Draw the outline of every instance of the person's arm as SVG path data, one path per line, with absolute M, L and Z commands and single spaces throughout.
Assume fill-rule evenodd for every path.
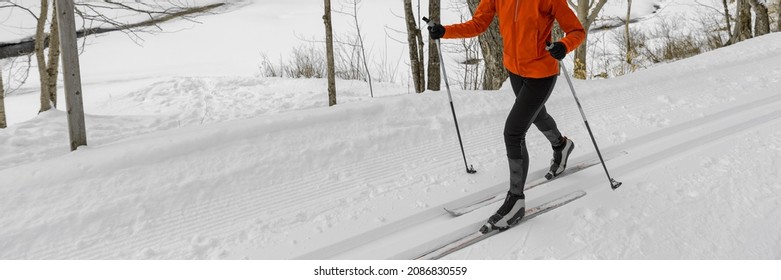
M 472 18 L 468 21 L 463 23 L 450 25 L 445 26 L 445 33 L 443 38 L 467 38 L 479 35 L 488 29 L 495 15 L 495 7 L 494 0 L 481 0 Z
M 565 32 L 566 36 L 559 41 L 567 47 L 567 52 L 571 52 L 580 45 L 584 41 L 586 36 L 584 28 L 575 14 L 568 5 L 566 0 L 551 0 L 552 8 L 552 12 L 555 18 L 559 23 L 561 29 Z

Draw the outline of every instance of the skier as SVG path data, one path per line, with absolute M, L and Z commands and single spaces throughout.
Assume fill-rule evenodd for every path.
M 431 39 L 467 38 L 476 36 L 487 30 L 494 17 L 498 16 L 499 30 L 503 40 L 503 64 L 508 71 L 512 88 L 516 98 L 505 124 L 504 136 L 510 172 L 510 187 L 503 205 L 488 220 L 481 230 L 484 234 L 494 229 L 506 229 L 520 221 L 525 214 L 525 202 L 524 187 L 528 171 L 529 157 L 525 143 L 525 135 L 532 123 L 541 131 L 550 142 L 553 149 L 553 158 L 546 178 L 551 179 L 565 170 L 568 158 L 574 147 L 574 142 L 562 135 L 552 117 L 548 114 L 544 105 L 551 93 L 559 73 L 559 61 L 583 42 L 586 34 L 577 17 L 569 7 L 566 0 L 481 0 L 471 20 L 463 23 L 444 26 L 436 22 L 428 28 Z M 558 22 L 567 36 L 549 46 L 554 19 Z

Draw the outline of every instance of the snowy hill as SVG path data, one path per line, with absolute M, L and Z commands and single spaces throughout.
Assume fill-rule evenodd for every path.
M 52 111 L 32 118 L 16 114 L 20 121 L 0 131 L 0 259 L 409 259 L 482 223 L 498 205 L 492 205 L 453 219 L 441 209 L 505 190 L 508 174 L 501 129 L 513 100 L 508 85 L 500 91 L 453 91 L 467 158 L 479 173 L 465 174 L 446 93 L 409 94 L 405 85 L 382 84 L 377 98 L 368 98 L 364 84 L 339 80 L 341 105 L 325 109 L 325 81 L 206 74 L 202 66 L 174 75 L 176 69 L 162 67 L 151 72 L 135 69 L 124 79 L 120 70 L 108 71 L 87 86 L 99 93 L 88 106 L 87 126 L 89 146 L 68 154 L 64 111 Z M 448 257 L 460 259 L 781 259 L 781 199 L 781 33 L 774 33 L 698 56 L 608 80 L 573 81 L 603 153 L 617 156 L 607 162 L 612 175 L 624 185 L 612 192 L 599 165 L 528 191 L 528 206 L 577 190 L 589 193 L 583 198 Z M 595 152 L 565 81 L 561 79 L 546 106 L 564 133 L 576 142 L 573 161 L 594 160 Z M 531 158 L 530 181 L 544 175 L 551 151 L 542 135 L 532 128 L 527 139 Z M 21 92 L 5 100 L 17 110 L 36 102 L 37 95 Z M 186 33 L 162 36 L 161 45 Z M 215 21 L 240 18 L 232 14 L 203 21 Z M 260 7 L 250 5 L 237 15 Z
M 1 258 L 371 258 L 407 258 L 423 248 L 427 240 L 482 221 L 493 205 L 459 218 L 447 218 L 439 207 L 507 182 L 501 128 L 511 100 L 508 90 L 493 92 L 454 92 L 468 158 L 480 173 L 473 175 L 464 173 L 444 93 L 400 95 L 326 108 L 299 110 L 255 118 L 174 129 L 93 145 L 68 155 L 1 169 Z M 625 185 L 611 192 L 600 168 L 583 171 L 528 192 L 529 205 L 572 190 L 585 190 L 589 194 L 581 200 L 452 256 L 456 258 L 778 258 L 779 181 L 780 121 L 781 34 L 772 34 L 697 57 L 620 78 L 601 81 L 579 81 L 575 83 L 604 152 L 627 151 L 627 155 L 608 161 L 614 175 Z M 575 158 L 594 158 L 593 150 L 566 87 L 560 82 L 548 104 L 566 134 L 576 141 Z M 24 145 L 47 145 L 30 134 L 63 125 L 62 113 L 50 113 L 1 132 L 4 155 L 24 156 Z M 135 130 L 134 126 L 169 126 L 173 124 L 145 118 L 88 116 L 89 130 Z M 540 134 L 530 131 L 531 177 L 541 176 L 550 153 Z M 407 246 L 409 235 L 420 241 Z

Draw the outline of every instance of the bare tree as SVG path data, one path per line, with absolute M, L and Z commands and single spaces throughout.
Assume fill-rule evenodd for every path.
M 6 87 L 5 90 L 5 94 L 10 94 L 22 87 L 24 81 L 26 81 L 30 73 L 30 69 L 32 69 L 32 55 L 26 55 L 28 56 L 16 57 L 5 60 L 6 64 L 5 65 L 8 70 L 7 75 L 4 81 Z
M 139 33 L 155 33 L 155 30 L 163 30 L 157 24 L 173 19 L 178 18 L 193 20 L 192 15 L 207 12 L 215 8 L 225 5 L 225 3 L 217 3 L 204 6 L 195 7 L 179 6 L 180 0 L 158 1 L 136 1 L 132 5 L 141 5 L 141 8 L 127 7 L 132 13 L 147 15 L 149 19 L 139 22 L 132 23 L 128 22 L 121 22 L 100 14 L 102 12 L 111 12 L 115 13 L 124 6 L 132 4 L 121 4 L 108 1 L 102 2 L 83 0 L 79 3 L 75 3 L 76 13 L 82 20 L 82 29 L 77 31 L 77 37 L 81 38 L 86 36 L 117 31 L 123 32 L 136 42 L 140 39 Z M 0 59 L 34 54 L 35 44 L 35 35 L 15 42 L 0 44 Z M 37 21 L 39 15 L 24 5 L 30 5 L 29 2 L 18 0 L 0 0 L 0 8 L 19 9 L 31 15 Z M 44 47 L 48 47 L 48 37 L 44 42 Z M 168 3 L 165 7 L 162 3 Z M 148 9 L 160 9 L 158 10 L 146 10 Z M 155 27 L 153 29 L 145 27 Z M 91 27 L 96 25 L 100 27 Z M 24 4 L 14 3 L 19 2 Z
M 154 1 L 117 2 L 109 0 L 99 1 L 76 1 L 75 12 L 82 20 L 83 28 L 76 33 L 78 37 L 114 31 L 123 31 L 136 36 L 135 32 L 142 28 L 151 26 L 159 28 L 158 24 L 174 18 L 183 18 L 187 19 L 190 14 L 202 12 L 221 6 L 225 3 L 214 4 L 201 7 L 189 7 L 180 0 Z M 36 31 L 33 37 L 10 44 L 4 44 L 0 50 L 0 58 L 14 57 L 33 53 L 37 60 L 41 94 L 39 112 L 43 112 L 57 106 L 57 82 L 60 52 L 60 41 L 58 29 L 57 12 L 52 0 L 40 0 L 40 8 L 37 13 L 32 10 L 33 4 L 28 1 L 14 1 L 8 0 L 0 2 L 0 8 L 22 9 L 36 19 Z M 106 15 L 115 10 L 123 10 L 146 15 L 151 19 L 136 23 L 126 23 Z M 96 24 L 111 26 L 94 28 L 88 27 Z M 44 53 L 48 47 L 48 54 Z
M 369 70 L 367 58 L 363 39 L 358 18 L 358 7 L 361 1 L 362 0 L 349 0 L 347 4 L 351 5 L 352 11 L 347 12 L 338 10 L 333 12 L 347 15 L 352 17 L 354 21 L 354 26 L 356 30 L 357 41 L 360 47 L 362 64 L 366 73 L 366 79 L 368 83 L 370 91 L 370 96 L 373 97 L 373 91 L 371 74 Z
M 577 0 L 577 6 L 572 0 L 568 0 L 569 4 L 575 8 L 577 15 L 583 26 L 586 36 L 586 41 L 575 50 L 575 58 L 574 77 L 580 79 L 586 79 L 586 67 L 587 63 L 586 59 L 587 55 L 588 40 L 588 36 L 591 25 L 595 22 L 596 18 L 604 5 L 606 4 L 607 0 Z
M 331 5 L 330 0 L 324 0 L 324 14 L 323 18 L 325 27 L 326 45 L 327 74 L 328 84 L 328 94 L 329 106 L 333 106 L 337 104 L 336 98 L 335 75 L 334 55 L 333 42 L 332 25 L 331 18 Z
M 737 0 L 737 13 L 736 20 L 733 32 L 730 43 L 736 43 L 748 39 L 752 38 L 751 23 L 751 8 L 748 0 Z
M 56 10 L 55 8 L 56 21 L 60 23 L 59 30 L 59 35 L 62 40 L 61 46 L 63 75 L 64 93 L 67 106 L 67 118 L 71 151 L 75 151 L 78 147 L 87 145 L 87 140 L 85 120 L 83 106 L 81 77 L 79 63 L 78 40 L 76 33 L 74 5 L 72 0 L 56 0 Z
M 425 47 L 421 27 L 418 23 L 420 22 L 422 16 L 421 11 L 421 3 L 420 5 L 421 0 L 416 0 L 417 12 L 417 17 L 412 16 L 416 23 L 415 25 L 416 27 L 416 35 L 418 46 L 418 56 L 420 60 L 421 66 L 421 76 L 425 85 L 425 77 L 426 79 L 425 71 L 426 71 L 424 63 L 424 56 Z
M 483 90 L 498 90 L 508 77 L 507 71 L 503 64 L 503 41 L 498 28 L 498 19 L 495 17 L 486 32 L 483 32 L 478 38 L 485 63 L 485 72 L 483 76 Z M 481 0 L 467 0 L 467 2 L 470 12 L 474 13 L 480 1 Z
M 730 31 L 730 37 L 728 43 L 730 43 L 733 41 L 732 36 L 731 29 L 732 31 L 731 22 L 731 17 L 729 11 L 729 7 L 727 1 L 728 0 L 722 0 L 726 22 L 726 26 L 728 31 Z
M 381 53 L 378 61 L 375 61 L 375 68 L 377 69 L 378 77 L 377 81 L 383 82 L 396 83 L 396 79 L 398 75 L 398 71 L 399 67 L 403 60 L 403 54 L 400 53 L 397 59 L 393 59 L 389 58 L 388 51 L 388 42 L 389 36 L 384 37 L 384 44 L 383 53 Z
M 440 59 L 438 50 L 436 45 L 433 40 L 429 40 L 429 53 L 428 74 L 427 89 L 431 90 L 436 91 L 440 90 L 441 79 L 440 78 Z M 441 13 L 440 0 L 429 0 L 429 17 L 432 21 L 437 22 L 441 22 Z
M 480 72 L 480 54 L 479 41 L 474 38 L 461 38 L 457 53 L 461 53 L 464 55 L 463 59 L 460 63 L 463 70 L 463 79 L 461 83 L 461 89 L 468 90 L 475 90 L 485 87 L 481 85 L 484 80 L 485 71 Z
M 6 128 L 7 126 L 4 101 L 4 95 L 5 93 L 3 79 L 2 70 L 0 67 L 0 129 Z
M 41 0 L 40 5 L 40 12 L 37 18 L 36 32 L 35 37 L 35 53 L 37 61 L 41 89 L 39 112 L 47 111 L 53 107 L 56 107 L 56 88 L 59 54 L 59 36 L 57 30 L 56 9 L 53 4 L 52 18 L 49 31 L 51 36 L 46 31 L 46 25 L 49 13 L 49 4 L 48 0 Z M 45 53 L 44 41 L 49 38 L 49 48 L 48 63 Z
M 768 9 L 764 1 L 754 0 L 749 0 L 755 15 L 754 30 L 754 36 L 761 36 L 770 33 L 770 22 L 769 18 Z
M 411 0 L 404 0 L 404 4 L 405 18 L 407 30 L 407 35 L 410 57 L 410 62 L 412 73 L 412 78 L 416 93 L 422 93 L 425 89 L 425 82 L 424 65 L 421 46 L 419 49 L 419 45 L 422 45 L 422 38 L 421 32 L 416 22 L 417 22 L 413 13 Z
M 59 20 L 57 20 L 57 7 L 52 2 L 52 18 L 50 22 L 50 33 L 49 37 L 50 45 L 48 53 L 48 59 L 45 71 L 47 75 L 47 84 L 49 96 L 51 102 L 56 109 L 57 105 L 57 78 L 59 73 L 60 49 L 60 43 Z
M 627 0 L 627 9 L 625 25 L 626 50 L 626 61 L 627 65 L 631 68 L 633 63 L 632 60 L 633 59 L 632 50 L 630 31 L 629 25 L 631 20 L 631 12 L 632 0 Z

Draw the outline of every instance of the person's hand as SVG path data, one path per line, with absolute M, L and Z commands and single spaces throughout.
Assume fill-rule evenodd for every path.
M 550 45 L 549 45 L 547 49 L 552 57 L 558 60 L 560 60 L 564 59 L 567 53 L 567 49 L 565 45 L 563 43 L 559 42 L 555 42 Z
M 433 23 L 427 27 L 431 40 L 435 40 L 439 39 L 443 37 L 445 33 L 445 27 L 438 23 Z

